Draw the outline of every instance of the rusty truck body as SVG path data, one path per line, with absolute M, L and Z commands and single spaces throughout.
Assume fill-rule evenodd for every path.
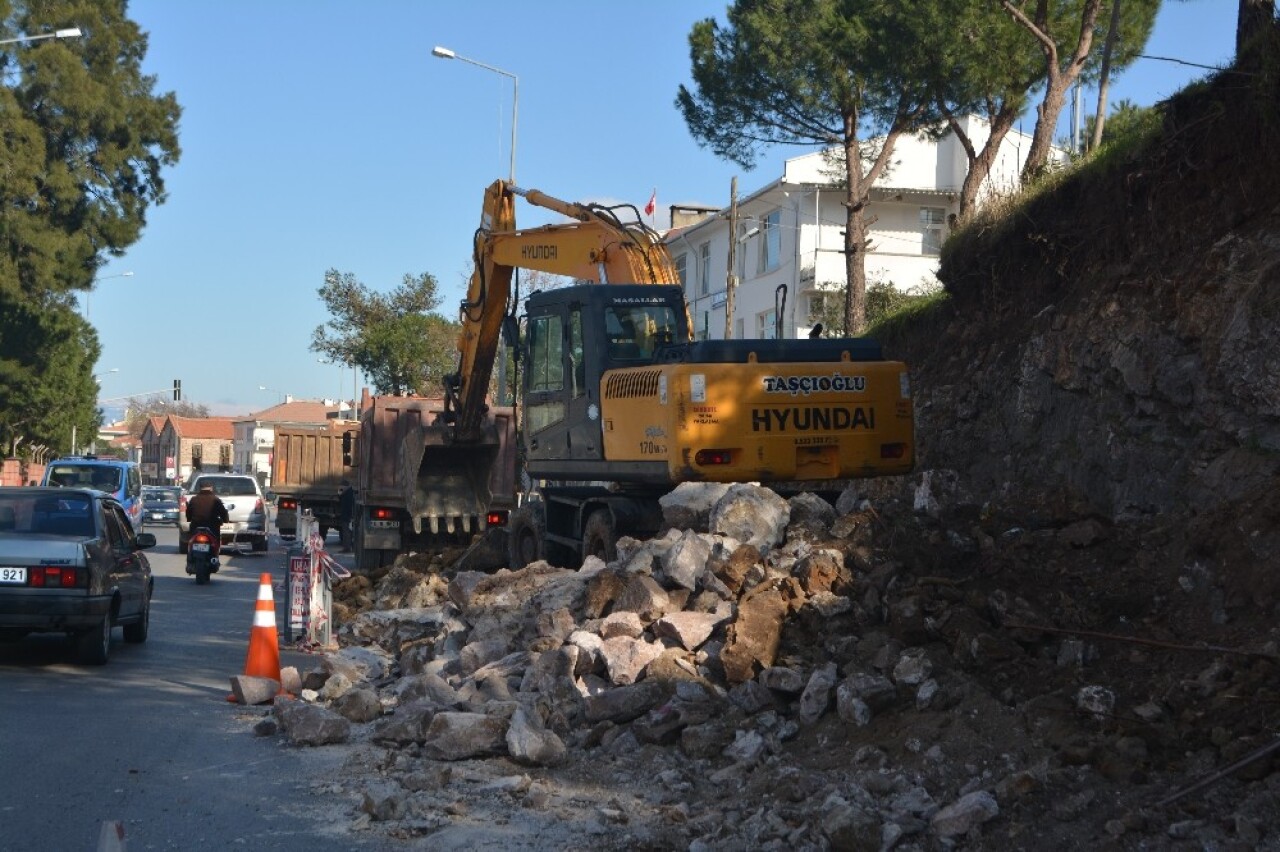
M 277 495 L 276 526 L 282 537 L 296 535 L 298 515 L 308 510 L 317 519 L 322 537 L 340 524 L 338 500 L 342 480 L 352 478 L 351 470 L 344 462 L 343 443 L 345 435 L 354 434 L 359 428 L 359 421 L 338 420 L 323 424 L 276 425 L 272 463 L 272 491 Z

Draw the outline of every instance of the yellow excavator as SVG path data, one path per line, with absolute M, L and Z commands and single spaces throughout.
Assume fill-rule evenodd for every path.
M 913 409 L 906 366 L 883 358 L 878 343 L 864 338 L 801 340 L 693 340 L 684 292 L 667 248 L 632 206 L 625 220 L 616 207 L 567 202 L 499 180 L 486 189 L 481 222 L 474 239 L 475 268 L 462 309 L 458 372 L 446 379 L 444 410 L 421 463 L 424 487 L 448 489 L 465 498 L 445 501 L 460 511 L 485 512 L 479 502 L 493 497 L 478 486 L 465 496 L 458 483 L 492 479 L 484 465 L 512 455 L 495 453 L 484 429 L 490 381 L 502 336 L 518 347 L 521 474 L 530 492 L 510 517 L 508 531 L 512 568 L 543 557 L 565 565 L 589 554 L 612 559 L 619 535 L 647 536 L 661 529 L 659 498 L 683 481 L 754 482 L 825 481 L 909 473 L 914 464 Z M 528 295 L 524 317 L 518 318 L 511 285 L 516 267 L 573 278 L 577 283 Z M 570 222 L 520 230 L 515 222 L 515 198 L 567 216 Z

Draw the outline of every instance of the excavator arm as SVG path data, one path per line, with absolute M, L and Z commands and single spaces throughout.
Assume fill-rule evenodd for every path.
M 446 417 L 454 420 L 453 441 L 466 444 L 480 439 L 490 378 L 498 351 L 503 318 L 507 315 L 514 268 L 519 267 L 600 283 L 679 284 L 679 275 L 659 235 L 639 221 L 622 221 L 611 208 L 563 201 L 536 190 L 525 190 L 498 179 L 486 189 L 481 222 L 474 239 L 474 270 L 461 312 L 458 372 L 446 378 Z M 530 203 L 568 216 L 573 222 L 516 230 L 514 200 L 517 194 Z

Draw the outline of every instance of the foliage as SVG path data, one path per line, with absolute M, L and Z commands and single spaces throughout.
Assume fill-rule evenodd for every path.
M 889 163 L 894 144 L 901 133 L 912 132 L 936 122 L 928 92 L 922 85 L 925 65 L 931 60 L 910 36 L 913 5 L 890 0 L 737 0 L 728 9 L 726 27 L 709 18 L 696 23 L 689 36 L 693 90 L 680 86 L 676 102 L 693 137 L 720 156 L 751 168 L 760 149 L 774 144 L 836 146 L 841 150 L 846 194 L 846 326 L 857 330 L 865 322 L 865 209 L 871 186 Z
M 131 437 L 140 438 L 150 418 L 171 416 L 191 418 L 206 418 L 210 416 L 209 406 L 188 401 L 174 401 L 167 395 L 162 393 L 141 397 L 130 397 L 125 404 L 126 411 L 124 421 Z
M 142 233 L 148 208 L 165 200 L 162 170 L 177 163 L 179 106 L 173 93 L 154 94 L 155 79 L 141 73 L 148 39 L 125 14 L 125 0 L 12 0 L 0 4 L 0 36 L 7 38 L 45 34 L 60 28 L 80 27 L 82 37 L 21 42 L 0 46 L 0 235 L 0 442 L 8 452 L 26 453 L 68 447 L 73 426 L 82 434 L 95 433 L 99 417 L 94 405 L 98 389 L 92 373 L 100 349 L 95 332 L 75 312 L 74 293 L 90 289 L 97 271 L 110 257 L 122 254 Z
M 318 292 L 332 317 L 326 325 L 317 327 L 313 332 L 311 349 L 337 363 L 358 366 L 371 380 L 377 394 L 417 393 L 427 395 L 441 392 L 443 376 L 455 369 L 458 324 L 432 311 L 439 305 L 436 280 L 428 273 L 405 276 L 400 286 L 385 294 L 373 291 L 350 274 L 330 269 L 325 275 L 325 283 Z
M 49 454 L 70 449 L 73 427 L 81 436 L 96 434 L 101 419 L 95 406 L 98 387 L 92 371 L 101 349 L 95 332 L 72 307 L 69 298 L 46 294 L 38 298 L 25 298 L 9 293 L 0 294 L 0 411 L 0 449 L 7 455 Z
M 891 282 L 873 281 L 867 286 L 867 321 L 869 329 L 889 317 L 935 298 L 942 288 L 935 282 L 922 281 L 919 287 L 908 290 L 896 288 Z M 815 300 L 811 299 L 811 308 L 808 318 L 808 324 L 823 323 L 823 337 L 846 337 L 842 302 L 837 284 L 826 283 L 822 287 L 822 296 L 816 309 L 812 308 Z

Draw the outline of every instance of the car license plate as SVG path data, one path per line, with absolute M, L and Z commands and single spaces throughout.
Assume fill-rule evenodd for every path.
M 163 520 L 164 516 L 162 513 L 152 513 L 152 520 Z
M 190 549 L 195 552 L 208 552 L 210 549 L 210 545 L 203 543 L 197 543 L 190 545 Z
M 27 569 L 23 567 L 0 567 L 0 583 L 9 584 L 25 584 L 27 576 Z

